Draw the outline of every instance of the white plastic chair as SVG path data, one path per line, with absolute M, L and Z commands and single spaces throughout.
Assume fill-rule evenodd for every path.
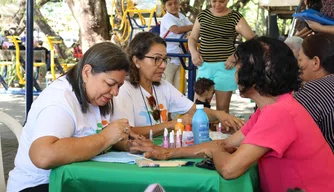
M 20 136 L 22 131 L 22 125 L 12 117 L 5 113 L 1 111 L 0 112 L 0 122 L 5 124 L 15 135 L 18 141 L 19 141 Z M 1 132 L 0 134 L 0 192 L 5 192 L 6 188 L 5 178 L 4 174 L 3 159 L 2 155 L 1 138 Z

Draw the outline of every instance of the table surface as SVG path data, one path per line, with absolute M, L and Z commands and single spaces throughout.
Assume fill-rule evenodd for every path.
M 109 191 L 113 190 L 122 191 L 144 191 L 149 184 L 156 183 L 161 184 L 166 191 L 234 191 L 243 192 L 258 191 L 258 173 L 256 164 L 251 167 L 245 174 L 234 180 L 225 180 L 215 171 L 199 168 L 195 166 L 183 167 L 161 168 L 141 168 L 136 165 L 117 163 L 86 161 L 88 162 L 81 162 L 68 165 L 62 166 L 51 171 L 49 190 L 50 192 L 85 191 Z M 202 159 L 186 159 L 192 161 L 199 161 Z
M 49 190 L 51 192 L 69 192 L 78 191 L 82 192 L 101 191 L 109 191 L 113 190 L 122 191 L 138 191 L 143 192 L 149 184 L 158 183 L 167 191 L 198 191 L 200 192 L 205 191 L 244 192 L 259 191 L 259 184 L 257 163 L 255 164 L 244 174 L 238 178 L 233 180 L 226 180 L 219 175 L 216 171 L 199 168 L 195 166 L 171 167 L 149 168 L 141 168 L 136 165 L 117 163 L 88 161 L 84 162 L 80 162 L 62 166 L 51 171 Z M 154 143 L 158 144 L 162 142 L 162 137 L 158 137 L 154 139 Z M 179 159 L 185 161 L 191 161 L 198 162 L 203 159 Z

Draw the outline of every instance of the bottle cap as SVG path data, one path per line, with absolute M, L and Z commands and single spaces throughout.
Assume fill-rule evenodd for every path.
M 192 125 L 186 125 L 185 128 L 186 131 L 192 131 L 191 126 Z
M 196 104 L 196 109 L 204 109 L 204 105 L 202 104 Z
M 168 131 L 166 127 L 164 130 L 164 136 L 168 136 Z
M 178 124 L 179 123 L 182 123 L 182 119 L 177 119 Z

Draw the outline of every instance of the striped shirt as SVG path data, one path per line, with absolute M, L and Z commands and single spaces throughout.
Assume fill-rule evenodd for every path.
M 237 33 L 235 27 L 239 21 L 243 16 L 239 13 L 233 10 L 228 14 L 224 16 L 214 16 L 210 10 L 206 9 L 198 15 L 198 20 L 200 24 L 200 38 L 201 36 L 200 52 L 202 57 L 205 62 L 213 62 L 226 61 L 229 56 L 235 52 L 235 48 L 234 43 Z
M 322 0 L 322 7 L 320 11 L 320 13 L 321 13 L 326 16 L 330 18 L 330 19 L 334 19 L 334 0 Z
M 332 74 L 320 79 L 316 79 L 306 83 L 298 92 L 295 92 L 295 97 L 308 111 L 321 130 L 326 140 L 334 153 L 334 74 Z M 312 140 L 310 137 L 310 143 Z

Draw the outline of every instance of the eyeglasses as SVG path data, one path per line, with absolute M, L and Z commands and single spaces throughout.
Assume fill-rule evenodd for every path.
M 148 100 L 148 102 L 151 108 L 152 112 L 153 119 L 157 121 L 158 120 L 160 119 L 160 110 L 158 108 L 155 98 L 152 96 L 148 97 L 146 97 Z
M 156 57 L 150 56 L 144 56 L 145 58 L 149 58 L 154 60 L 155 61 L 155 65 L 158 66 L 160 66 L 162 63 L 163 61 L 166 65 L 167 64 L 170 62 L 171 58 L 169 57 L 162 58 L 157 56 Z

